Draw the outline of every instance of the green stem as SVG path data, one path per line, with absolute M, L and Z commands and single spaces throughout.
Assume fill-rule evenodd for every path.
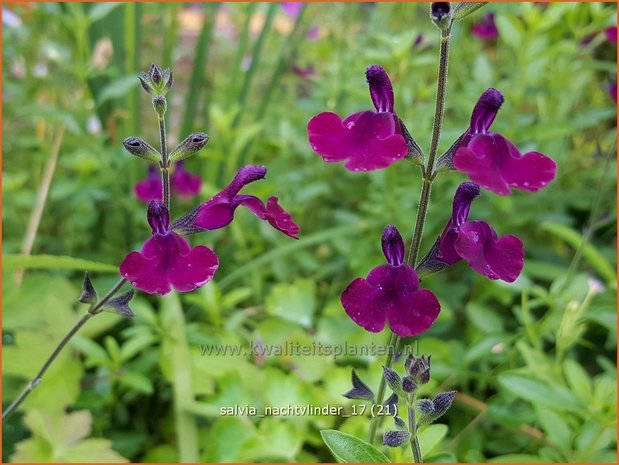
M 416 422 L 414 405 L 415 399 L 414 395 L 409 398 L 408 409 L 408 415 L 409 431 L 411 434 L 410 442 L 415 464 L 416 463 L 423 463 L 423 460 L 417 434 L 417 426 Z
M 162 159 L 161 164 L 161 169 L 163 189 L 163 197 L 165 205 L 170 213 L 170 188 L 169 163 L 167 149 L 167 143 L 165 121 L 165 116 L 159 116 L 158 119 L 159 125 L 160 143 Z
M 407 258 L 407 263 L 414 268 L 418 258 L 425 222 L 430 201 L 432 184 L 437 175 L 434 171 L 434 166 L 441 134 L 444 115 L 444 108 L 447 84 L 450 29 L 441 31 L 441 41 L 435 110 L 430 153 L 426 164 L 422 171 L 423 182 L 413 235 Z M 389 352 L 385 365 L 389 369 L 393 360 L 393 353 L 399 342 L 399 337 L 393 333 L 390 340 Z M 383 417 L 374 417 L 371 421 L 369 435 L 369 442 L 372 443 L 375 437 L 377 428 Z M 375 403 L 380 404 L 384 401 L 385 381 L 383 376 L 380 383 Z
M 424 174 L 424 178 L 434 178 L 434 164 L 437 153 L 441 135 L 444 116 L 444 109 L 447 85 L 450 38 L 451 27 L 441 31 L 441 40 L 437 88 L 437 92 L 431 144 L 430 152 Z
M 399 341 L 399 337 L 393 332 L 390 337 L 387 358 L 385 364 L 386 367 L 391 368 L 395 351 Z M 375 437 L 378 426 L 380 422 L 381 416 L 374 416 L 371 420 L 368 438 L 369 436 L 368 442 L 372 443 Z M 381 376 L 381 380 L 379 386 L 376 398 L 376 404 L 382 404 L 384 398 L 386 387 L 386 382 L 384 376 Z
M 123 278 L 117 282 L 115 286 L 110 289 L 110 291 L 97 302 L 91 305 L 87 312 L 65 336 L 47 359 L 40 370 L 35 376 L 27 385 L 22 392 L 9 406 L 2 414 L 2 420 L 4 420 L 14 413 L 14 412 L 34 389 L 40 384 L 44 375 L 57 357 L 72 338 L 87 321 L 94 316 L 102 311 L 102 307 L 113 297 L 124 284 L 127 281 Z

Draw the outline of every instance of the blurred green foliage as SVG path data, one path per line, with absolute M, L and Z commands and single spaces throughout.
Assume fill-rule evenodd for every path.
M 133 195 L 133 184 L 146 176 L 146 165 L 121 151 L 123 138 L 137 135 L 155 144 L 158 130 L 146 95 L 139 88 L 136 74 L 154 62 L 175 68 L 168 123 L 173 143 L 192 131 L 206 131 L 212 139 L 207 148 L 185 166 L 206 181 L 199 200 L 206 200 L 226 184 L 242 163 L 266 163 L 268 180 L 250 188 L 259 197 L 276 194 L 302 227 L 302 239 L 294 243 L 242 210 L 229 228 L 192 238 L 215 249 L 222 263 L 214 282 L 190 294 L 159 299 L 139 294 L 133 304 L 137 317 L 129 322 L 107 313 L 88 323 L 15 416 L 3 424 L 3 460 L 24 461 L 176 461 L 334 461 L 319 432 L 331 428 L 365 439 L 369 420 L 361 417 L 221 417 L 220 406 L 352 405 L 340 395 L 349 389 L 351 366 L 373 387 L 380 380 L 382 357 L 270 356 L 202 356 L 202 345 L 264 343 L 385 344 L 387 334 L 366 334 L 343 313 L 338 296 L 348 282 L 382 261 L 378 237 L 387 223 L 412 232 L 420 185 L 418 168 L 404 162 L 378 172 L 352 173 L 325 163 L 310 150 L 304 129 L 310 116 L 327 109 L 343 115 L 371 107 L 363 72 L 369 64 L 383 64 L 393 80 L 398 113 L 423 148 L 430 142 L 439 35 L 428 20 L 427 4 L 310 4 L 297 24 L 276 4 L 224 4 L 218 5 L 35 3 L 10 5 L 17 22 L 3 26 L 3 254 L 19 254 L 54 137 L 67 128 L 32 252 L 65 258 L 6 262 L 3 275 L 3 404 L 10 402 L 84 310 L 76 304 L 84 267 L 97 266 L 96 287 L 107 290 L 115 280 L 104 264 L 115 265 L 149 235 L 144 206 Z M 557 180 L 541 192 L 500 197 L 484 192 L 471 214 L 525 241 L 526 268 L 516 284 L 492 283 L 460 264 L 423 282 L 441 299 L 443 310 L 435 326 L 418 341 L 421 353 L 432 355 L 433 377 L 422 395 L 453 388 L 461 393 L 443 422 L 421 431 L 425 461 L 522 462 L 616 462 L 616 159 L 616 110 L 606 88 L 616 77 L 616 44 L 608 43 L 601 32 L 616 21 L 616 5 L 598 3 L 490 4 L 454 29 L 442 150 L 467 127 L 472 105 L 487 86 L 500 89 L 507 99 L 493 127 L 523 148 L 550 154 L 559 167 Z M 464 176 L 448 172 L 436 181 L 421 252 L 429 248 L 449 215 L 452 192 Z M 470 24 L 487 11 L 495 11 L 500 35 L 497 41 L 483 42 L 470 34 Z M 411 461 L 410 450 L 383 450 L 394 461 Z M 174 217 L 192 208 L 191 202 L 173 204 Z M 21 285 L 15 285 L 14 269 L 29 268 Z M 317 41 L 305 37 L 310 25 L 320 28 Z M 292 71 L 296 68 L 315 70 L 308 78 Z M 413 47 L 420 33 L 427 40 Z

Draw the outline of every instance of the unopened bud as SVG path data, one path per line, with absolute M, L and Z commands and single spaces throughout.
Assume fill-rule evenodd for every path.
M 193 133 L 186 138 L 180 143 L 170 152 L 169 156 L 170 162 L 177 162 L 185 159 L 199 152 L 209 141 L 209 136 L 205 133 Z

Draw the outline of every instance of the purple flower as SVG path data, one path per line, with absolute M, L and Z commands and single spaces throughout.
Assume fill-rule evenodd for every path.
M 190 233 L 217 229 L 227 226 L 233 219 L 235 210 L 240 204 L 249 209 L 259 218 L 267 221 L 276 229 L 293 238 L 298 239 L 299 228 L 290 215 L 278 203 L 278 197 L 270 197 L 265 205 L 260 199 L 252 195 L 239 194 L 240 190 L 247 184 L 265 178 L 267 170 L 264 166 L 246 165 L 241 168 L 230 184 L 208 201 L 199 206 L 186 216 L 173 223 L 173 229 Z
M 480 21 L 473 25 L 471 32 L 480 39 L 489 41 L 490 40 L 494 40 L 498 38 L 499 32 L 495 22 L 495 17 L 494 13 L 486 13 L 480 20 Z
M 608 91 L 609 95 L 614 102 L 615 103 L 617 103 L 617 83 L 615 82 L 613 82 L 608 85 Z
M 368 110 L 355 113 L 342 120 L 337 114 L 330 112 L 318 114 L 309 121 L 307 129 L 310 146 L 328 163 L 344 161 L 344 167 L 351 171 L 367 171 L 385 168 L 406 156 L 408 152 L 407 142 L 403 134 L 402 123 L 394 111 L 394 95 L 389 77 L 381 66 L 374 65 L 367 68 L 366 74 L 372 100 L 377 111 Z
M 281 2 L 281 5 L 284 11 L 290 18 L 295 19 L 297 18 L 303 6 L 303 2 Z
M 182 160 L 176 163 L 171 180 L 171 187 L 178 195 L 185 198 L 195 196 L 199 194 L 202 185 L 202 181 L 200 177 L 189 172 L 190 171 L 185 170 L 183 165 L 184 161 Z
M 153 200 L 163 200 L 163 186 L 161 178 L 158 171 L 155 166 L 151 164 L 148 168 L 148 177 L 144 180 L 137 183 L 134 187 L 135 194 L 139 200 L 145 203 L 149 203 Z
M 366 279 L 357 277 L 341 294 L 341 302 L 346 312 L 356 324 L 371 332 L 380 332 L 388 321 L 392 331 L 400 337 L 408 337 L 417 335 L 425 331 L 434 323 L 440 311 L 440 305 L 435 295 L 427 289 L 419 289 L 419 280 L 414 269 L 404 262 L 404 243 L 400 234 L 394 226 L 386 226 L 382 238 L 382 248 L 388 264 L 379 266 L 371 270 Z
M 616 44 L 617 42 L 617 26 L 612 26 L 605 29 L 604 33 L 608 41 L 612 42 Z
M 498 90 L 491 88 L 483 93 L 472 111 L 470 126 L 463 136 L 453 159 L 453 164 L 455 168 L 467 174 L 472 181 L 500 195 L 507 195 L 511 193 L 510 186 L 533 192 L 537 191 L 548 184 L 554 179 L 556 171 L 556 165 L 553 160 L 539 152 L 528 152 L 523 155 L 513 143 L 500 134 L 488 131 L 503 102 L 503 95 Z
M 463 183 L 458 188 L 453 200 L 452 216 L 439 238 L 434 250 L 435 254 L 433 258 L 447 265 L 451 265 L 463 259 L 468 262 L 471 268 L 481 274 L 493 280 L 499 279 L 508 282 L 513 282 L 518 277 L 522 270 L 524 262 L 524 251 L 522 242 L 516 236 L 508 235 L 498 238 L 496 231 L 484 221 L 467 221 L 472 201 L 478 196 L 480 191 L 479 186 L 473 183 Z
M 199 194 L 201 188 L 202 182 L 200 177 L 192 174 L 184 169 L 182 160 L 176 163 L 170 182 L 172 190 L 178 194 L 181 198 L 188 198 Z M 153 200 L 163 200 L 163 186 L 160 174 L 154 165 L 149 165 L 148 172 L 148 177 L 144 180 L 137 183 L 134 188 L 135 193 L 139 200 L 145 203 L 148 203 Z
M 169 293 L 172 288 L 184 292 L 190 291 L 202 286 L 212 279 L 219 265 L 218 256 L 210 249 L 201 245 L 191 248 L 187 240 L 175 232 L 169 229 L 169 212 L 163 203 L 159 200 L 152 200 L 149 205 L 147 218 L 152 230 L 152 236 L 144 243 L 141 252 L 134 251 L 127 255 L 120 264 L 120 274 L 134 286 L 147 293 L 162 295 Z

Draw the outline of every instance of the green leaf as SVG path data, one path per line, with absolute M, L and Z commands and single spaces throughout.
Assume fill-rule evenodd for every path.
M 118 272 L 117 266 L 66 256 L 42 255 L 32 255 L 4 254 L 2 257 L 2 266 L 3 270 L 26 269 L 40 269 L 63 270 L 80 270 L 104 272 Z
M 454 20 L 461 20 L 472 13 L 476 11 L 487 4 L 489 2 L 458 2 L 455 7 L 452 16 Z
M 422 455 L 425 456 L 433 451 L 433 450 L 447 434 L 448 430 L 447 425 L 441 424 L 434 424 L 427 427 L 421 427 L 417 435 L 419 442 Z
M 500 456 L 488 460 L 488 463 L 542 463 L 543 461 L 538 456 L 529 454 L 509 454 Z
M 312 324 L 312 319 L 316 308 L 315 289 L 314 281 L 298 279 L 291 284 L 279 284 L 274 287 L 267 299 L 266 304 L 266 309 L 268 313 L 299 324 L 305 327 L 310 327 Z
M 580 233 L 565 225 L 557 223 L 543 223 L 540 228 L 546 231 L 562 240 L 566 242 L 576 250 L 582 246 L 582 250 L 583 256 L 588 262 L 607 282 L 611 286 L 616 287 L 617 277 L 613 268 L 606 259 L 594 246 L 587 242 L 582 243 L 585 239 Z
M 547 382 L 532 375 L 514 371 L 508 371 L 498 375 L 498 382 L 505 390 L 516 396 L 536 404 L 546 407 L 552 407 L 562 411 L 580 411 L 583 407 L 577 398 L 568 390 L 560 386 L 551 385 Z
M 390 460 L 380 451 L 368 443 L 354 436 L 334 430 L 322 430 L 321 435 L 324 441 L 331 451 L 336 459 L 341 463 L 390 463 Z
M 122 374 L 118 379 L 120 384 L 128 388 L 139 392 L 148 395 L 152 394 L 154 390 L 152 382 L 144 375 L 142 373 L 130 371 Z

